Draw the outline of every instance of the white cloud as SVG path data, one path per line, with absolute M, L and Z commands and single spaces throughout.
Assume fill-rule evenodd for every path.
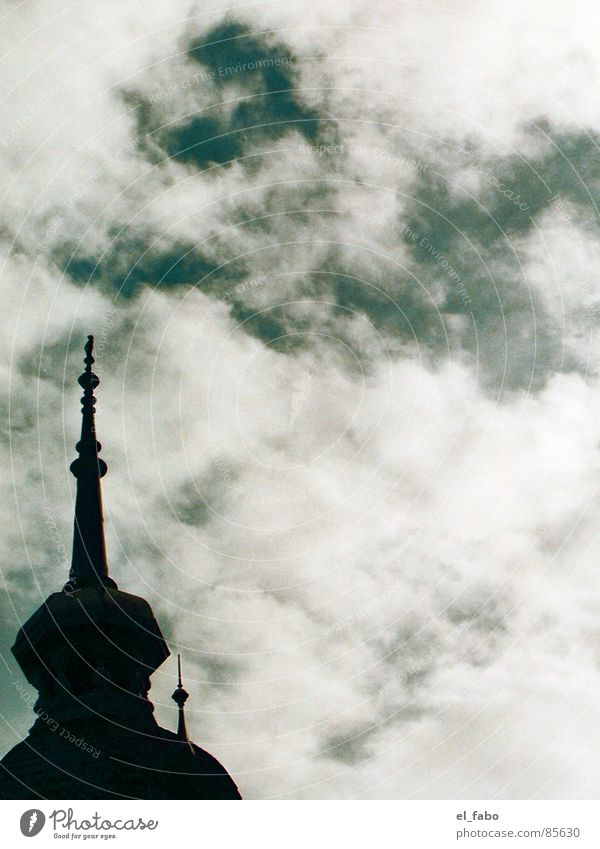
M 56 561 L 56 542 L 39 516 L 47 500 L 61 539 L 69 539 L 72 489 L 66 469 L 77 435 L 79 337 L 96 332 L 100 378 L 98 426 L 110 472 L 104 484 L 112 568 L 122 588 L 148 596 L 184 653 L 192 736 L 222 759 L 249 797 L 579 797 L 597 793 L 597 747 L 592 740 L 597 668 L 595 568 L 600 405 L 597 381 L 550 365 L 537 394 L 517 391 L 496 400 L 482 386 L 477 350 L 469 361 L 460 341 L 471 316 L 445 310 L 448 289 L 397 235 L 416 188 L 442 161 L 451 175 L 465 165 L 439 153 L 445 143 L 477 139 L 482 155 L 549 151 L 548 141 L 522 129 L 531 119 L 577 130 L 598 129 L 593 83 L 599 67 L 591 3 L 573 15 L 569 7 L 442 3 L 437 9 L 387 3 L 376 15 L 357 1 L 310 10 L 317 32 L 306 28 L 306 8 L 268 3 L 242 12 L 253 30 L 270 29 L 295 52 L 303 101 L 331 118 L 331 140 L 345 150 L 307 153 L 299 131 L 283 137 L 255 171 L 239 163 L 203 174 L 182 163 L 154 167 L 134 145 L 134 120 L 116 87 L 152 96 L 175 87 L 157 109 L 160 120 L 178 120 L 216 95 L 212 87 L 180 87 L 193 65 L 181 56 L 183 33 L 195 35 L 221 15 L 181 5 L 149 9 L 138 3 L 105 6 L 97 26 L 87 3 L 65 16 L 57 5 L 11 17 L 3 34 L 7 122 L 0 135 L 4 180 L 3 229 L 15 249 L 2 254 L 5 306 L 0 367 L 10 386 L 12 456 L 5 446 L 3 550 L 11 593 L 23 592 L 16 561 L 26 562 L 18 519 L 40 584 L 32 603 L 61 583 L 63 566 Z M 565 199 L 568 225 L 553 206 L 511 244 L 524 259 L 525 281 L 549 312 L 539 323 L 565 320 L 563 348 L 586 362 L 584 304 L 596 298 L 597 235 L 580 224 L 585 211 Z M 74 283 L 49 261 L 54 248 L 81 240 L 81 253 L 97 258 L 122 226 L 161 250 L 186 242 L 201 246 L 205 259 L 227 268 L 240 255 L 246 267 L 232 283 L 225 271 L 214 273 L 217 296 L 191 287 L 142 287 L 129 300 Z M 273 315 L 276 305 L 295 300 L 293 328 L 308 342 L 285 355 L 245 330 L 228 310 L 236 293 L 243 306 Z M 378 287 L 405 307 L 416 336 L 407 340 L 368 312 Z M 330 279 L 349 272 L 363 281 L 364 305 L 337 310 Z M 404 299 L 415 291 L 428 303 L 447 340 L 433 355 L 417 309 Z M 158 717 L 172 724 L 173 662 L 153 676 Z M 499 308 L 476 342 L 515 346 Z M 541 329 L 524 318 L 522 344 L 531 351 Z M 476 275 L 464 283 L 474 299 L 482 284 Z M 492 269 L 504 285 L 502 255 Z M 243 222 L 267 214 L 268 227 Z M 126 268 L 127 244 L 116 246 Z

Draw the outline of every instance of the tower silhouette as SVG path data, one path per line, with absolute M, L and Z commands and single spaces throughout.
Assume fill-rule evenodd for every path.
M 0 798 L 9 799 L 241 799 L 234 781 L 218 761 L 188 739 L 183 707 L 189 695 L 182 687 L 180 657 L 178 661 L 178 684 L 173 697 L 178 706 L 178 733 L 174 733 L 157 725 L 149 697 L 150 677 L 170 654 L 152 609 L 144 599 L 119 590 L 115 581 L 109 576 L 104 536 L 101 485 L 108 466 L 99 456 L 101 446 L 96 438 L 94 393 L 100 381 L 93 371 L 93 337 L 89 336 L 85 349 L 85 369 L 78 381 L 83 390 L 81 439 L 77 444 L 78 457 L 70 466 L 77 481 L 72 560 L 69 577 L 61 592 L 51 594 L 19 631 L 12 651 L 25 676 L 40 694 L 33 708 L 37 717 L 27 736 L 0 760 Z

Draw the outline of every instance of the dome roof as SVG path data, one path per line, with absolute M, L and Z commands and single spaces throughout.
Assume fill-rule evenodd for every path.
M 12 749 L 0 764 L 0 797 L 6 799 L 117 799 L 122 798 L 145 799 L 241 799 L 237 787 L 222 765 L 212 756 L 198 746 L 179 740 L 175 734 L 155 724 L 151 732 L 142 732 L 91 719 L 71 723 L 67 729 L 51 720 L 38 718 L 27 738 Z

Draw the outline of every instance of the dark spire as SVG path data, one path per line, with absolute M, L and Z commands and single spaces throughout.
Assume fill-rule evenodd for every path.
M 72 562 L 68 582 L 65 586 L 65 591 L 74 591 L 84 586 L 105 586 L 117 589 L 116 583 L 109 577 L 104 537 L 102 504 L 100 480 L 107 473 L 107 464 L 97 456 L 102 446 L 96 439 L 94 406 L 96 402 L 94 391 L 100 383 L 99 378 L 92 372 L 93 356 L 93 336 L 89 336 L 85 348 L 85 372 L 77 379 L 83 390 L 81 440 L 75 445 L 79 456 L 69 467 L 77 481 Z
M 178 653 L 178 681 L 177 688 L 172 695 L 172 699 L 175 701 L 178 707 L 178 721 L 177 736 L 179 740 L 185 742 L 193 753 L 193 747 L 189 740 L 185 721 L 184 706 L 190 694 L 183 688 L 181 670 L 181 657 Z

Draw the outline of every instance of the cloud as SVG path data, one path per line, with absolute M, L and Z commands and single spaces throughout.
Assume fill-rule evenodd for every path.
M 190 728 L 195 739 L 223 760 L 248 798 L 587 797 L 597 791 L 597 752 L 590 731 L 597 667 L 594 582 L 600 417 L 596 354 L 597 120 L 590 94 L 598 63 L 585 3 L 576 25 L 563 27 L 566 3 L 555 10 L 448 3 L 430 9 L 388 4 L 375 13 L 358 2 L 311 10 L 279 4 L 199 13 L 187 4 L 150 11 L 136 3 L 106 8 L 98 22 L 85 4 L 67 23 L 58 7 L 10 21 L 5 32 L 8 118 L 0 136 L 6 191 L 1 220 L 6 327 L 0 348 L 8 429 L 3 436 L 3 572 L 7 585 L 3 657 L 21 619 L 64 580 L 74 494 L 67 469 L 77 437 L 80 342 L 89 331 L 96 335 L 99 431 L 110 470 L 104 486 L 110 566 L 121 587 L 149 598 L 172 644 L 184 654 Z M 152 678 L 158 718 L 174 726 L 172 661 Z M 31 722 L 15 696 L 6 709 L 5 746 Z M 535 13 L 536 43 L 526 44 L 522 33 Z

